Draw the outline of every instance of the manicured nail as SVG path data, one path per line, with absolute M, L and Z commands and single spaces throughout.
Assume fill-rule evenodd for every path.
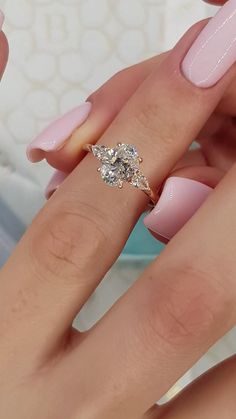
M 45 191 L 45 195 L 46 199 L 49 199 L 59 187 L 67 177 L 69 173 L 65 173 L 57 170 L 53 175 L 50 181 L 49 182 L 47 187 Z
M 229 0 L 208 23 L 193 44 L 182 63 L 182 70 L 187 79 L 195 85 L 204 88 L 210 87 L 216 84 L 225 74 L 229 70 L 236 60 L 236 0 Z
M 55 121 L 48 127 L 38 136 L 31 142 L 27 149 L 27 155 L 28 159 L 32 162 L 37 162 L 43 159 L 45 155 L 45 152 L 50 152 L 55 151 L 60 149 L 71 136 L 75 130 L 81 126 L 85 122 L 89 115 L 92 107 L 92 104 L 89 102 L 85 102 L 85 103 L 74 109 L 66 114 Z
M 211 187 L 194 180 L 178 177 L 170 177 L 165 183 L 162 194 L 156 206 L 144 219 L 144 223 L 147 228 L 165 239 L 170 240 L 184 225 L 195 213 L 213 190 Z
M 209 3 L 215 5 L 219 5 L 223 3 L 223 0 L 202 0 L 205 1 L 207 3 Z
M 0 28 L 1 30 L 5 19 L 5 17 L 2 11 L 0 9 Z

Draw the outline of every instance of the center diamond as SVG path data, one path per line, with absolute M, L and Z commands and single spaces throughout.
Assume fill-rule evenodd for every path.
M 95 145 L 91 147 L 93 153 L 96 158 L 101 161 L 102 165 L 100 169 L 97 169 L 100 171 L 102 179 L 110 186 L 117 186 L 122 188 L 124 182 L 127 182 L 140 189 L 144 190 L 148 190 L 149 186 L 147 180 L 141 173 L 139 169 L 140 164 L 142 160 L 139 156 L 137 150 L 133 145 L 123 144 L 119 144 L 113 148 L 109 148 L 102 145 Z M 144 178 L 146 182 L 144 186 Z

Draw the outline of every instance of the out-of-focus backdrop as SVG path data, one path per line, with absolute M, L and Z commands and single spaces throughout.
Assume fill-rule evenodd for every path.
M 217 9 L 198 0 L 36 0 L 0 0 L 0 6 L 6 17 L 4 28 L 10 44 L 10 60 L 0 88 L 0 264 L 5 259 L 31 219 L 44 202 L 43 189 L 52 172 L 44 163 L 34 166 L 27 162 L 25 155 L 25 146 L 49 121 L 83 101 L 88 95 L 114 73 L 124 67 L 144 59 L 172 47 L 179 38 L 191 24 L 212 14 Z M 142 266 L 142 262 L 131 263 L 122 261 L 114 269 L 86 306 L 79 320 L 80 325 L 85 328 L 104 312 L 109 306 L 132 282 Z M 223 357 L 235 351 L 232 332 L 221 342 L 192 370 L 177 384 L 169 395 L 175 392 L 190 379 Z

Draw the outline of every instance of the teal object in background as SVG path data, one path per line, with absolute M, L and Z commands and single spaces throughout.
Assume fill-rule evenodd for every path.
M 144 216 L 142 216 L 132 233 L 122 253 L 121 259 L 134 259 L 151 260 L 155 258 L 163 249 L 164 245 L 157 241 L 149 232 L 144 226 L 143 221 Z

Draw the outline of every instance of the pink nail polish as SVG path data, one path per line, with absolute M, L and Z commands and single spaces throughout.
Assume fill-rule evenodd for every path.
M 91 102 L 85 102 L 85 103 L 74 109 L 66 114 L 55 121 L 33 140 L 30 144 L 27 149 L 27 155 L 28 159 L 32 162 L 37 162 L 43 159 L 45 152 L 50 152 L 55 151 L 59 149 L 63 146 L 67 139 L 69 139 L 73 132 L 83 124 L 89 116 L 92 106 Z
M 48 200 L 59 187 L 67 177 L 69 173 L 65 173 L 57 170 L 53 175 L 50 181 L 49 182 L 47 187 L 45 191 L 45 196 Z
M 236 60 L 236 0 L 229 0 L 208 23 L 193 44 L 182 63 L 182 70 L 187 79 L 195 85 L 204 88 L 208 88 L 216 84 L 225 74 L 229 70 Z
M 147 228 L 159 235 L 169 240 L 174 236 L 195 213 L 213 190 L 213 189 L 206 185 L 194 180 L 178 177 L 170 177 L 166 182 L 159 201 L 156 206 L 144 219 L 144 223 Z

